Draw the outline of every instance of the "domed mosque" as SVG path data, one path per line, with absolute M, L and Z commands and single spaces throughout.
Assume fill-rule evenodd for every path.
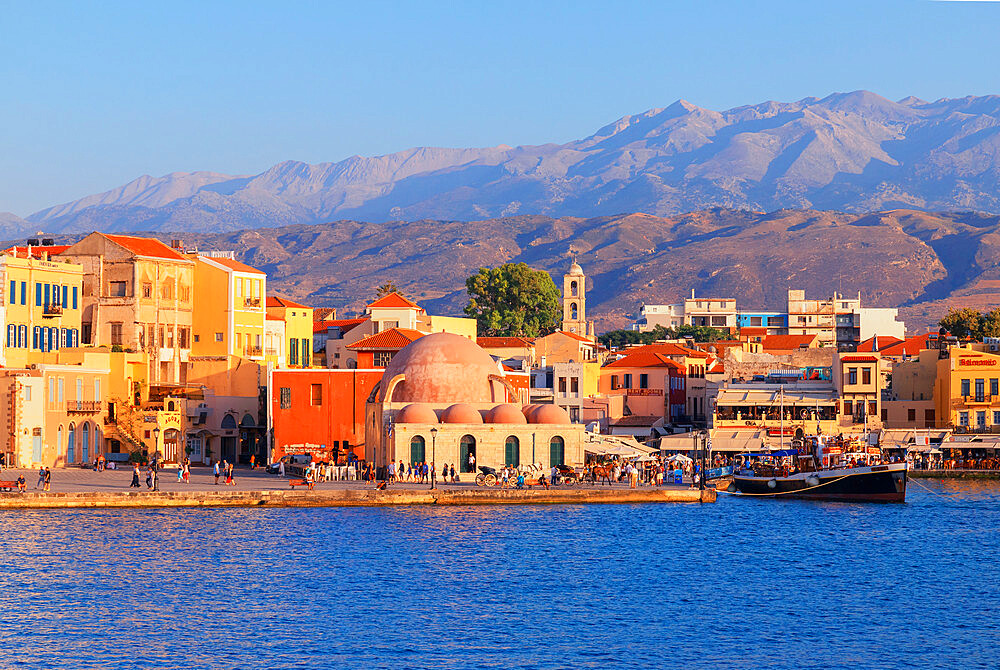
M 468 482 L 481 465 L 496 468 L 540 463 L 546 474 L 553 464 L 578 466 L 583 464 L 583 425 L 571 423 L 565 410 L 553 405 L 525 406 L 516 387 L 506 378 L 502 366 L 472 340 L 456 334 L 434 333 L 419 338 L 398 352 L 389 363 L 378 386 L 374 389 L 366 405 L 366 458 L 380 467 L 403 460 L 406 464 L 435 462 L 439 471 L 445 463 L 452 465 Z

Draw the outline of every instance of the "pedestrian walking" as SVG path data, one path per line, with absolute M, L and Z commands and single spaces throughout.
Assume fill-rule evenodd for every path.
M 140 483 L 140 472 L 138 464 L 135 464 L 133 470 L 132 474 L 132 478 L 130 488 L 141 488 Z
M 153 483 L 153 469 L 151 465 L 147 467 L 146 474 L 145 482 L 147 486 L 147 489 L 152 489 Z
M 45 467 L 40 467 L 38 474 L 38 480 L 34 488 L 37 489 L 44 484 L 45 478 Z
M 220 466 L 217 460 L 214 465 L 214 484 L 218 486 L 220 474 Z
M 50 491 L 51 477 L 51 471 L 47 466 L 44 471 L 44 484 L 43 491 Z
M 226 471 L 226 478 L 225 483 L 228 485 L 235 486 L 235 482 L 233 478 L 233 471 L 234 467 L 232 464 L 228 464 Z
M 183 465 L 179 465 L 177 469 L 177 482 L 179 483 L 183 483 Z
M 388 481 L 391 483 L 395 483 L 396 471 L 396 466 L 394 461 L 390 461 L 388 465 L 387 474 Z

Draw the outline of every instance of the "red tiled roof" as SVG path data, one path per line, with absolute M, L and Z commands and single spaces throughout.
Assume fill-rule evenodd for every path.
M 280 317 L 270 315 L 266 315 L 265 318 L 266 320 L 277 321 L 283 321 L 285 320 Z
M 240 262 L 227 258 L 205 257 L 200 257 L 206 260 L 217 263 L 234 271 L 246 273 L 260 274 L 262 275 L 267 274 L 262 271 Z
M 879 358 L 873 355 L 855 354 L 850 354 L 841 356 L 841 362 L 878 362 Z
M 266 296 L 266 307 L 277 307 L 307 309 L 311 309 L 304 305 L 288 299 L 275 296 Z
M 767 336 L 767 327 L 743 327 L 739 329 L 740 336 Z
M 882 350 L 895 345 L 904 341 L 893 336 L 875 336 L 860 343 L 857 347 L 857 352 L 872 352 L 878 350 Z M 876 339 L 877 341 L 877 350 L 876 347 Z
M 890 346 L 881 348 L 880 351 L 884 356 L 914 356 L 918 355 L 920 351 L 927 348 L 929 338 L 939 335 L 933 332 L 929 332 L 924 334 L 915 336 L 899 342 Z
M 667 367 L 681 370 L 685 370 L 684 366 L 676 362 L 662 354 L 646 351 L 642 351 L 628 354 L 621 358 L 604 366 L 608 368 L 633 367 Z
M 534 339 L 525 337 L 495 337 L 485 336 L 483 337 L 477 337 L 476 342 L 480 347 L 487 348 L 517 348 L 530 347 L 534 345 Z
M 344 333 L 369 320 L 366 318 L 357 318 L 353 319 L 330 320 L 324 321 L 314 321 L 313 328 L 314 333 L 326 332 L 330 327 L 339 327 Z
M 70 245 L 51 245 L 49 246 L 36 246 L 26 247 L 15 246 L 5 250 L 3 253 L 10 255 L 14 255 L 16 250 L 16 257 L 21 258 L 29 258 L 29 250 L 31 258 L 40 258 L 43 252 L 47 252 L 50 257 L 61 253 L 67 249 Z
M 406 298 L 397 292 L 393 292 L 378 299 L 368 305 L 369 309 L 373 307 L 380 308 L 415 308 L 420 309 L 420 306 Z
M 818 335 L 771 335 L 766 337 L 762 340 L 761 345 L 763 350 L 793 350 L 801 348 L 808 348 L 816 339 Z
M 399 328 L 391 328 L 358 341 L 353 344 L 348 345 L 347 349 L 358 350 L 383 349 L 401 349 L 417 339 L 424 336 L 425 333 L 415 330 Z
M 134 254 L 141 256 L 167 259 L 172 260 L 188 260 L 184 255 L 157 239 L 140 237 L 106 234 L 101 233 L 108 239 L 123 247 Z

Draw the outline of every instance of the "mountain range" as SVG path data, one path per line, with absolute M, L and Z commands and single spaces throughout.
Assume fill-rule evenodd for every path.
M 864 212 L 901 208 L 930 211 L 961 210 L 1000 212 L 1000 96 L 923 101 L 912 97 L 894 102 L 865 90 L 791 102 L 767 102 L 715 112 L 681 100 L 667 107 L 621 118 L 585 138 L 562 144 L 459 149 L 417 148 L 377 157 L 354 156 L 338 162 L 314 164 L 286 160 L 257 175 L 234 176 L 210 172 L 178 172 L 159 177 L 144 176 L 115 189 L 35 212 L 24 220 L 0 213 L 0 231 L 10 238 L 43 230 L 48 234 L 90 231 L 174 231 L 217 232 L 351 219 L 376 222 L 425 219 L 471 221 L 528 214 L 552 217 L 603 217 L 633 211 L 664 217 L 714 207 L 763 211 L 791 208 Z
M 505 217 L 464 222 L 432 220 L 378 223 L 349 220 L 217 233 L 185 232 L 155 235 L 164 240 L 179 239 L 190 249 L 234 251 L 238 259 L 268 273 L 268 290 L 316 306 L 335 306 L 344 314 L 357 313 L 375 296 L 375 288 L 389 279 L 433 314 L 460 314 L 467 301 L 464 281 L 480 267 L 519 261 L 550 272 L 558 285 L 575 257 L 588 275 L 587 316 L 596 320 L 599 331 L 624 326 L 644 303 L 674 303 L 689 295 L 735 298 L 742 309 L 785 310 L 787 288 L 805 288 L 808 297 L 828 298 L 836 291 L 850 297 L 861 293 L 865 306 L 898 307 L 912 333 L 933 326 L 950 306 L 971 306 L 983 309 L 1000 304 L 1000 216 L 969 213 L 933 213 L 902 209 L 863 214 L 810 210 L 779 210 L 768 214 L 718 208 L 669 217 L 635 214 L 591 218 L 531 216 Z M 57 243 L 80 237 L 55 235 Z

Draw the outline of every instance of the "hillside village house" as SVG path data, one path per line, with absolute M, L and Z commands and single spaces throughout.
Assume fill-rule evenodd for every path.
M 186 382 L 187 364 L 192 344 L 191 333 L 193 322 L 193 289 L 195 278 L 195 262 L 178 251 L 155 239 L 94 232 L 62 251 L 59 256 L 83 267 L 81 343 L 113 347 L 148 353 L 151 382 L 182 384 Z

